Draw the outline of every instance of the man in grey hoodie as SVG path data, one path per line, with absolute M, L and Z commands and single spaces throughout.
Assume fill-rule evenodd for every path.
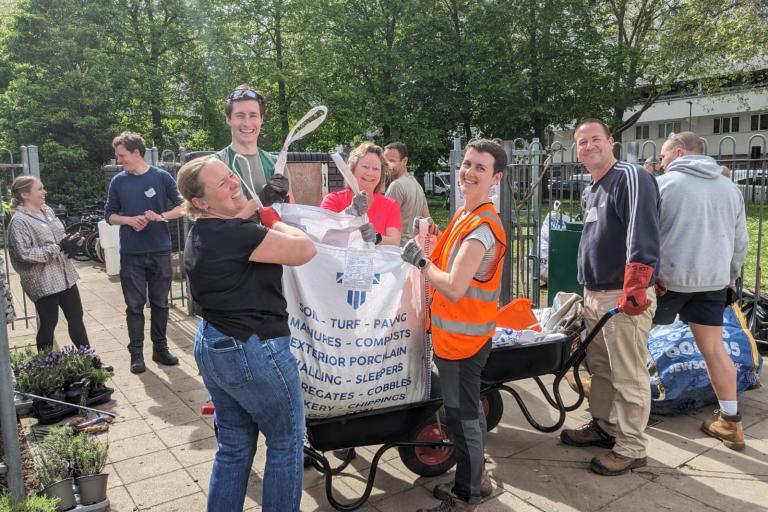
M 737 405 L 736 368 L 723 346 L 722 328 L 729 287 L 733 287 L 745 258 L 748 244 L 743 197 L 737 187 L 721 173 L 721 167 L 713 158 L 703 155 L 702 141 L 694 132 L 682 132 L 668 139 L 661 148 L 661 168 L 666 171 L 658 180 L 661 200 L 660 225 L 661 244 L 659 277 L 657 281 L 658 305 L 653 324 L 671 324 L 678 314 L 688 324 L 707 365 L 708 372 L 720 406 L 714 418 L 704 421 L 701 427 L 706 434 L 722 440 L 727 447 L 738 451 L 745 448 L 741 419 Z

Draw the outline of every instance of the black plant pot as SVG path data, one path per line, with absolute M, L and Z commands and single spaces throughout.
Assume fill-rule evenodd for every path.
M 103 473 L 78 477 L 76 481 L 79 488 L 80 502 L 81 505 L 88 505 L 101 502 L 105 500 L 107 496 L 107 492 L 108 474 Z
M 86 403 L 89 406 L 101 404 L 108 402 L 111 398 L 114 391 L 114 389 L 107 387 L 103 387 L 94 389 L 89 392 L 89 396 Z
M 32 406 L 32 416 L 36 418 L 40 424 L 46 425 L 56 423 L 64 418 L 73 414 L 76 412 L 76 408 L 72 406 L 51 403 L 38 399 L 34 399 Z
M 73 478 L 69 478 L 52 484 L 44 488 L 42 493 L 50 497 L 58 498 L 59 501 L 56 507 L 57 512 L 62 512 L 74 508 L 77 504 L 73 488 Z

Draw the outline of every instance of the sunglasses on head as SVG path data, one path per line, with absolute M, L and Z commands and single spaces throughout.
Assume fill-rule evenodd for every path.
M 232 101 L 233 100 L 243 99 L 243 98 L 256 100 L 257 101 L 263 101 L 264 99 L 262 95 L 255 91 L 249 88 L 237 88 L 229 95 L 228 100 Z

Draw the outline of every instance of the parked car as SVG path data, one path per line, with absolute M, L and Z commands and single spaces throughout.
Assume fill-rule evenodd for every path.
M 737 169 L 732 171 L 731 178 L 741 192 L 744 197 L 745 202 L 760 202 L 768 198 L 768 172 L 764 170 L 755 170 Z
M 434 179 L 433 186 L 433 195 L 450 195 L 450 172 L 441 172 L 436 174 Z
M 549 183 L 548 188 L 550 197 L 561 199 L 578 199 L 586 188 L 591 184 L 592 180 L 591 175 L 587 173 L 585 174 L 575 174 L 569 177 L 564 178 L 552 178 Z

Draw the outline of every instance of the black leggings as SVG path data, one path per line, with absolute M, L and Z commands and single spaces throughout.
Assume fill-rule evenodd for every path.
M 49 350 L 53 347 L 54 332 L 58 322 L 58 310 L 61 306 L 68 324 L 69 336 L 76 347 L 90 347 L 86 330 L 83 321 L 83 310 L 77 284 L 68 289 L 39 299 L 35 303 L 39 321 L 39 326 L 36 338 L 38 351 Z

